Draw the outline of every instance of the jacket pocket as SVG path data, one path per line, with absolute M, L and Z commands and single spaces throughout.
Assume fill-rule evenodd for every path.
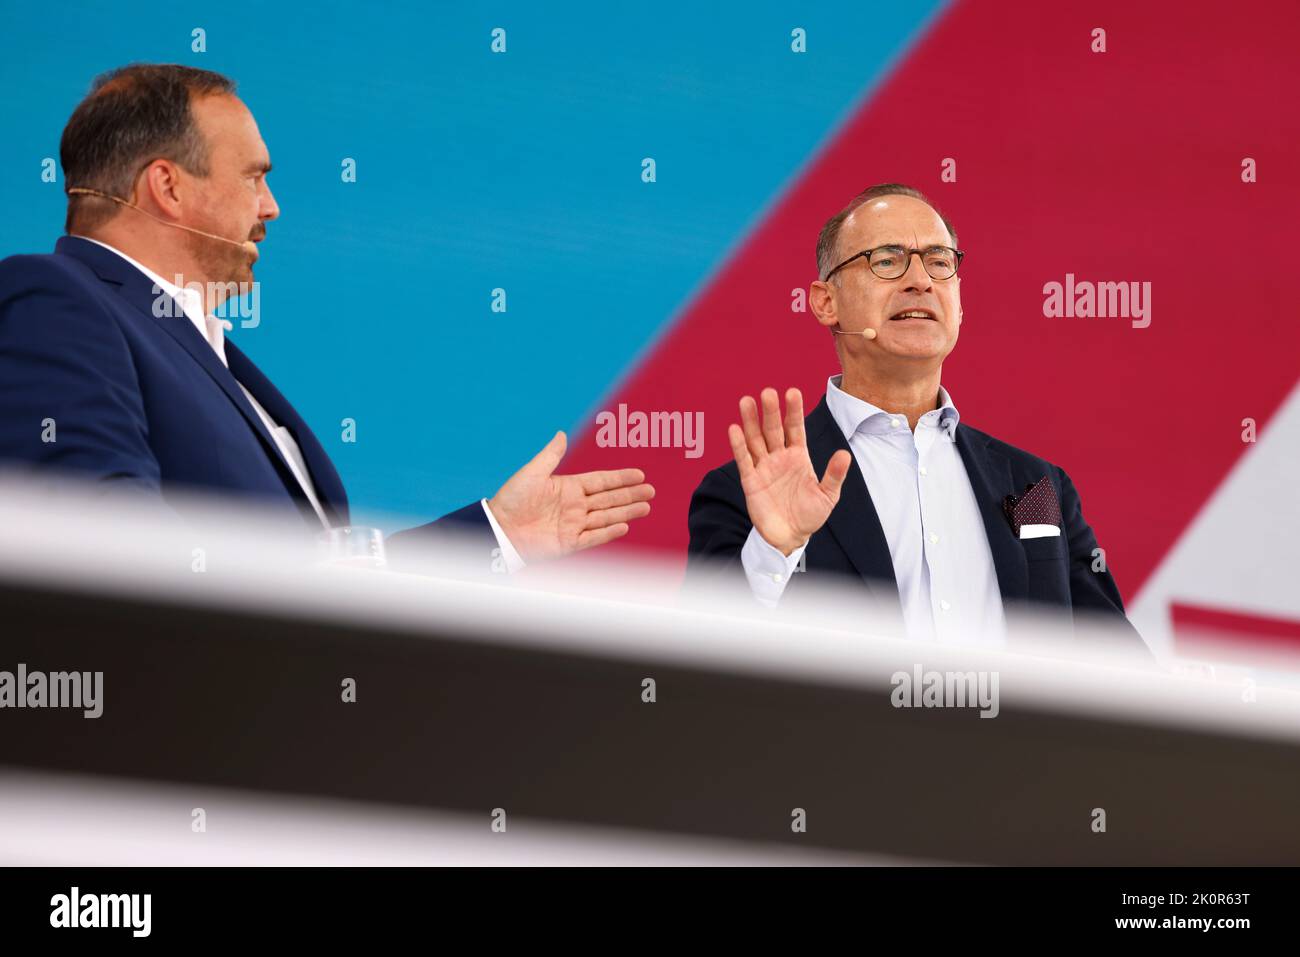
M 1042 561 L 1058 560 L 1064 560 L 1066 556 L 1065 539 L 1064 535 L 1044 537 L 1018 540 L 1024 551 L 1026 558 L 1030 563 Z

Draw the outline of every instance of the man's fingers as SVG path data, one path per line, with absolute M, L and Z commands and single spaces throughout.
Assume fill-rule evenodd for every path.
M 596 511 L 631 504 L 637 502 L 648 501 L 654 497 L 655 490 L 651 484 L 642 483 L 637 485 L 628 486 L 587 496 L 586 505 L 589 511 Z
M 605 544 L 627 534 L 629 527 L 626 523 L 620 523 L 580 533 L 577 540 L 577 550 L 583 550 Z
M 762 420 L 762 430 L 766 448 L 770 452 L 776 452 L 785 447 L 785 439 L 782 429 L 779 398 L 774 388 L 764 388 L 761 393 L 763 415 Z
M 841 487 L 849 471 L 851 462 L 851 453 L 846 450 L 841 449 L 834 454 L 829 461 L 824 475 L 821 481 L 820 486 L 824 493 L 834 500 L 838 500 Z
M 558 466 L 565 452 L 567 444 L 567 439 L 564 431 L 559 431 L 536 456 L 525 465 L 521 470 L 547 476 L 553 473 Z
M 585 528 L 591 530 L 602 528 L 612 525 L 621 523 L 625 524 L 648 515 L 651 510 L 650 502 L 642 501 L 618 507 L 589 512 Z
M 754 470 L 754 465 L 750 450 L 746 444 L 741 427 L 733 423 L 728 428 L 728 437 L 733 452 L 733 456 L 739 468 L 739 473 L 742 483 Z
M 744 396 L 740 401 L 741 422 L 746 445 L 755 465 L 760 463 L 768 450 L 759 425 L 757 405 L 752 397 Z
M 800 446 L 805 444 L 804 414 L 801 391 L 796 388 L 791 388 L 786 391 L 786 410 L 784 423 L 786 446 Z
M 645 476 L 641 469 L 629 468 L 620 470 L 598 471 L 579 474 L 573 477 L 579 480 L 580 486 L 585 494 L 591 495 L 628 486 L 634 486 L 644 482 Z

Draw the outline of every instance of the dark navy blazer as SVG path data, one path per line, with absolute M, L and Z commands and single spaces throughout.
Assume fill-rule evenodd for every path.
M 1021 608 L 1086 616 L 1113 625 L 1126 640 L 1142 641 L 1125 616 L 1121 596 L 1109 569 L 1093 572 L 1096 537 L 1082 515 L 1080 499 L 1068 475 L 1058 467 L 961 422 L 957 428 L 957 444 L 982 514 L 1009 626 Z M 781 607 L 798 604 L 807 582 L 855 582 L 876 609 L 892 615 L 901 629 L 902 611 L 890 550 L 864 477 L 854 458 L 838 502 L 825 525 L 812 536 L 804 554 L 805 572 L 793 575 L 782 595 Z M 690 500 L 687 582 L 721 578 L 737 583 L 745 580 L 740 552 L 752 528 L 735 461 L 708 472 Z M 1018 494 L 1045 475 L 1049 476 L 1061 507 L 1063 526 L 1059 537 L 1017 539 L 1001 505 L 1006 495 Z M 810 458 L 817 475 L 822 476 L 830 458 L 839 449 L 851 450 L 823 399 L 804 421 Z
M 116 253 L 83 238 L 60 237 L 53 254 L 12 256 L 0 261 L 0 463 L 11 468 L 57 469 L 166 498 L 172 490 L 217 493 L 300 514 L 310 530 L 319 531 L 321 523 L 272 438 L 240 388 L 240 383 L 297 442 L 322 506 L 332 525 L 348 524 L 350 511 L 342 480 L 318 439 L 286 398 L 232 341 L 225 344 L 229 369 L 175 302 L 170 315 L 156 316 L 154 282 Z M 481 508 L 474 504 L 446 518 L 459 525 L 481 525 L 488 537 L 492 534 Z

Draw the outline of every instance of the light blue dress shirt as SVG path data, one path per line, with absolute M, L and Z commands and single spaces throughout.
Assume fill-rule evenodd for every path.
M 826 397 L 828 409 L 844 435 L 866 483 L 890 550 L 908 638 L 954 644 L 999 645 L 1005 640 L 1005 621 L 997 575 L 980 510 L 956 442 L 959 414 L 945 388 L 939 388 L 939 408 L 922 415 L 913 433 L 904 414 L 889 413 L 840 389 L 841 375 L 828 379 Z M 742 550 L 742 563 L 754 595 L 762 604 L 775 607 L 804 553 L 803 546 L 785 557 L 753 528 Z

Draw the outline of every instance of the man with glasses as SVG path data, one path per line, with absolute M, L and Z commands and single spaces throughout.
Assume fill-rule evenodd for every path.
M 963 258 L 954 228 L 917 189 L 899 184 L 881 184 L 863 191 L 824 225 L 817 243 L 818 278 L 808 290 L 812 311 L 834 340 L 842 372 L 827 381 L 826 396 L 805 419 L 800 390 L 786 389 L 784 418 L 775 388 L 740 399 L 740 423 L 728 427 L 734 461 L 707 474 L 690 505 L 688 578 L 743 575 L 755 599 L 768 607 L 796 604 L 812 582 L 848 582 L 910 637 L 954 644 L 1000 644 L 1021 604 L 1116 626 L 1127 640 L 1141 642 L 1124 613 L 1122 600 L 1069 476 L 1057 466 L 966 425 L 941 381 L 943 363 L 956 345 L 962 318 L 959 269 Z

